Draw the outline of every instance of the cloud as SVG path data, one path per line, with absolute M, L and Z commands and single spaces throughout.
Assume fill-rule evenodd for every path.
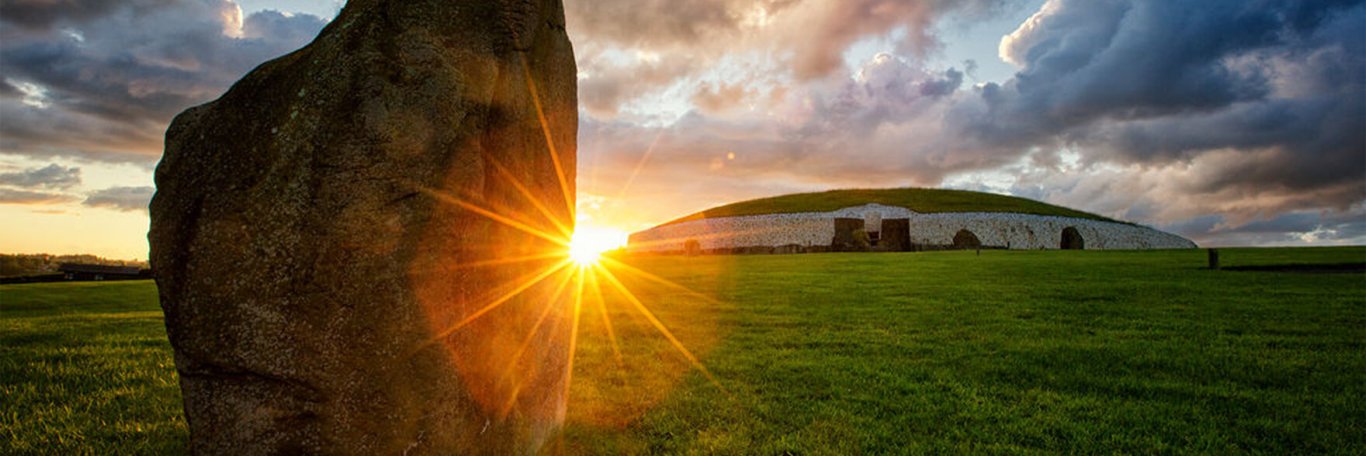
M 895 30 L 897 51 L 905 55 L 923 57 L 941 45 L 934 31 L 935 22 L 952 13 L 964 14 L 969 17 L 981 17 L 1001 9 L 1005 2 L 997 0 L 938 0 L 922 1 L 847 0 L 816 3 L 811 7 L 802 10 L 809 14 L 796 21 L 799 25 L 788 30 L 789 37 L 796 46 L 796 57 L 793 62 L 794 72 L 799 79 L 809 79 L 826 75 L 842 67 L 842 54 L 854 43 L 868 36 L 891 35 Z
M 740 15 L 746 7 L 776 7 L 780 9 L 793 1 L 702 0 L 685 2 L 666 0 L 580 0 L 565 2 L 566 16 L 576 33 L 628 46 L 671 47 L 736 31 L 740 26 Z
M 634 168 L 644 156 L 644 167 L 618 178 L 631 183 L 642 201 L 669 198 L 670 192 L 733 192 L 730 200 L 779 192 L 852 186 L 953 185 L 1004 191 L 1158 226 L 1176 226 L 1198 240 L 1325 241 L 1337 233 L 1355 232 L 1354 224 L 1335 223 L 1365 201 L 1366 125 L 1366 9 L 1362 1 L 1296 2 L 1109 0 L 1053 0 L 1001 42 L 1001 56 L 1020 67 L 1010 80 L 964 87 L 965 70 L 930 68 L 917 56 L 915 30 L 933 35 L 935 20 L 997 8 L 987 1 L 955 8 L 927 3 L 929 14 L 889 7 L 897 19 L 852 19 L 869 10 L 832 13 L 836 18 L 812 19 L 831 4 L 787 5 L 770 19 L 775 42 L 753 37 L 743 22 L 722 32 L 744 56 L 746 46 L 770 46 L 781 57 L 741 66 L 722 58 L 656 86 L 661 93 L 682 93 L 687 110 L 671 122 L 627 117 L 584 121 L 581 149 L 595 154 L 584 163 Z M 851 42 L 821 25 L 847 22 L 859 40 L 884 39 L 893 49 L 853 68 L 842 68 Z M 1319 226 L 1276 224 L 1278 235 L 1241 230 L 1288 215 L 1324 222 Z M 1198 231 L 1192 223 L 1213 216 L 1218 224 Z M 898 31 L 921 16 L 931 18 L 928 25 Z M 709 41 L 703 33 L 696 47 L 706 49 Z
M 1198 2 L 1053 0 L 1001 43 L 1002 57 L 1022 67 L 1016 77 L 1002 84 L 988 84 L 954 108 L 953 133 L 980 140 L 983 145 L 1021 154 L 1033 147 L 1064 146 L 1082 153 L 1085 162 L 1168 170 L 1163 177 L 1151 180 L 1163 190 L 1134 189 L 1142 196 L 1171 191 L 1170 196 L 1151 200 L 1189 205 L 1188 211 L 1217 211 L 1244 222 L 1294 210 L 1343 209 L 1366 198 L 1366 137 L 1360 132 L 1366 117 L 1366 42 L 1361 41 L 1366 13 L 1361 1 L 1311 2 L 1269 2 L 1215 1 Z M 1134 173 L 1114 177 L 1134 181 Z
M 76 198 L 66 194 L 47 192 L 0 188 L 0 204 L 23 205 L 45 205 L 60 204 L 74 201 Z
M 149 203 L 155 191 L 154 187 L 113 187 L 92 192 L 82 204 L 90 207 L 105 208 L 122 211 L 147 211 Z
M 962 83 L 964 73 L 955 69 L 929 70 L 890 54 L 880 54 L 864 64 L 852 78 L 833 76 L 794 87 L 769 89 L 766 93 L 752 86 L 730 83 L 702 83 L 690 98 L 697 108 L 666 127 L 638 125 L 628 120 L 601 122 L 591 118 L 583 120 L 580 130 L 583 148 L 607 153 L 615 166 L 630 166 L 647 149 L 651 150 L 649 162 L 680 174 L 723 174 L 731 178 L 764 177 L 825 185 L 934 185 L 948 173 L 994 163 L 995 157 L 962 148 L 943 138 L 934 139 L 941 127 L 939 121 L 954 92 Z M 713 166 L 714 157 L 734 152 L 739 157 L 720 168 Z M 742 104 L 756 109 L 734 110 Z
M 934 64 L 946 24 L 986 19 L 1013 7 L 1002 0 L 697 0 L 568 0 L 565 7 L 579 67 L 581 186 L 613 207 L 620 193 L 637 220 L 665 221 L 684 212 L 752 196 L 850 186 L 951 185 L 1008 192 L 1176 230 L 1203 242 L 1286 242 L 1355 239 L 1366 194 L 1366 39 L 1366 0 L 1271 1 L 1051 0 L 999 43 L 1000 56 L 1019 68 L 1012 78 L 972 85 L 975 61 L 952 69 Z M 165 126 L 174 113 L 213 98 L 255 65 L 304 45 L 325 23 L 313 16 L 265 11 L 245 17 L 227 0 L 0 0 L 0 57 L 6 72 L 0 83 L 0 154 L 152 163 L 160 153 Z M 107 188 L 86 202 L 141 211 L 146 201 L 118 205 Z
M 320 31 L 325 22 L 321 19 L 310 15 L 286 14 L 273 10 L 265 10 L 247 16 L 242 25 L 242 34 L 244 38 L 248 39 L 282 43 L 300 43 L 299 47 L 313 40 Z
M 1200 217 L 1189 223 L 1168 225 L 1162 228 L 1184 233 L 1193 239 L 1200 239 L 1201 245 L 1215 246 L 1266 245 L 1294 245 L 1308 243 L 1327 245 L 1360 245 L 1366 242 L 1366 211 L 1360 206 L 1349 211 L 1334 213 L 1303 211 L 1288 212 L 1269 219 L 1238 225 L 1228 224 L 1221 216 L 1215 215 Z
M 788 54 L 790 71 L 802 80 L 820 78 L 843 67 L 841 56 L 847 48 L 858 40 L 899 31 L 897 43 L 900 50 L 924 56 L 940 44 L 933 30 L 934 23 L 943 16 L 956 13 L 971 18 L 984 17 L 1003 8 L 1003 0 L 952 0 L 908 1 L 876 0 L 811 1 L 791 0 L 705 0 L 682 2 L 659 0 L 579 0 L 566 2 L 566 13 L 576 42 L 605 43 L 619 48 L 714 56 L 724 53 L 744 52 L 748 48 L 769 48 L 779 44 Z
M 644 95 L 656 92 L 675 83 L 701 69 L 700 63 L 696 60 L 675 58 L 665 59 L 640 58 L 619 56 L 613 57 L 584 55 L 579 57 L 581 77 L 579 81 L 579 100 L 581 108 L 595 116 L 608 118 L 615 117 L 627 103 Z
M 25 0 L 2 0 L 0 4 L 0 10 L 4 10 L 5 14 L 0 21 L 29 30 L 46 30 L 58 25 L 79 23 L 109 14 L 119 6 L 130 7 L 133 11 L 141 12 L 153 8 L 173 4 L 172 0 L 135 1 L 119 0 L 82 0 L 60 1 Z
M 22 93 L 19 88 L 7 80 L 0 80 L 0 98 L 16 98 L 22 96 Z
M 741 82 L 732 84 L 722 83 L 713 84 L 705 83 L 698 87 L 691 99 L 692 104 L 704 112 L 711 113 L 723 113 L 742 105 L 749 98 L 755 95 L 757 91 Z
M 844 54 L 853 44 L 866 39 L 890 40 L 902 54 L 923 58 L 941 47 L 934 29 L 936 22 L 947 16 L 975 20 L 1006 8 L 1004 0 L 937 0 L 916 2 L 881 0 L 706 0 L 683 2 L 655 0 L 579 0 L 566 2 L 566 13 L 580 68 L 580 100 L 587 113 L 602 118 L 616 117 L 623 107 L 646 98 L 659 105 L 659 94 L 669 91 L 693 96 L 703 109 L 718 108 L 717 99 L 707 94 L 742 80 L 753 89 L 780 81 L 813 82 L 845 71 Z
M 46 188 L 67 189 L 81 183 L 81 169 L 74 167 L 65 167 L 55 164 L 51 164 L 46 167 L 28 169 L 20 172 L 8 173 L 0 173 L 0 185 L 29 188 L 41 187 Z
M 0 153 L 37 157 L 68 156 L 105 161 L 154 162 L 161 151 L 164 129 L 174 114 L 215 97 L 252 67 L 303 45 L 325 25 L 321 19 L 307 15 L 286 16 L 269 10 L 243 18 L 235 3 L 222 0 L 173 0 L 40 2 L 12 0 L 5 3 L 5 14 L 0 20 L 0 59 L 6 68 L 4 96 L 0 96 Z
M 1205 115 L 1237 106 L 1279 98 L 1275 78 L 1290 66 L 1301 65 L 1312 52 L 1362 47 L 1349 30 L 1332 31 L 1335 22 L 1345 25 L 1362 20 L 1360 7 L 1339 11 L 1347 2 L 1323 2 L 1314 15 L 1298 2 L 1249 2 L 1237 1 L 1171 2 L 1150 0 L 1104 1 L 1051 0 L 1042 10 L 1001 42 L 1002 57 L 1023 67 L 1012 81 L 982 91 L 989 113 L 978 121 L 980 129 L 1013 134 L 996 137 L 1004 141 L 1029 141 L 1039 136 L 1064 133 L 1067 129 L 1107 122 Z M 1310 71 L 1349 71 L 1344 77 L 1357 73 L 1361 57 L 1344 54 L 1335 56 L 1338 68 L 1315 66 Z M 1290 19 L 1304 15 L 1325 18 L 1311 23 Z M 1339 85 L 1334 90 L 1356 89 Z

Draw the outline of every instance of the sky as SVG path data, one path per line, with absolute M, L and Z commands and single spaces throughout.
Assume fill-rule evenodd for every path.
M 903 186 L 961 188 L 1027 197 L 1172 231 L 1205 246 L 1366 244 L 1366 0 L 922 0 L 565 0 L 566 16 L 578 63 L 580 113 L 578 186 L 581 223 L 635 231 L 723 203 L 793 192 Z M 333 0 L 0 0 L 0 253 L 90 253 L 120 259 L 146 259 L 147 204 L 166 126 L 177 112 L 216 98 L 254 66 L 307 44 L 344 4 Z

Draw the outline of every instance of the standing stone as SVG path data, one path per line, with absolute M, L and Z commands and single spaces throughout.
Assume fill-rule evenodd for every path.
M 564 418 L 569 320 L 568 269 L 546 274 L 562 247 L 510 224 L 563 237 L 558 225 L 572 225 L 577 114 L 576 70 L 560 0 L 352 0 L 311 45 L 256 68 L 218 100 L 179 114 L 167 133 L 166 153 L 156 172 L 158 191 L 151 205 L 151 256 L 180 379 L 192 448 L 198 454 L 526 454 L 540 449 Z M 496 222 L 485 210 L 506 216 L 512 224 Z M 467 327 L 456 324 L 479 314 Z
M 907 251 L 911 250 L 910 231 L 910 219 L 906 218 L 896 218 L 892 219 L 882 219 L 881 224 L 881 238 L 880 242 L 881 250 L 894 252 Z
M 832 239 L 830 249 L 837 252 L 856 251 L 860 250 L 856 237 L 855 232 L 864 230 L 864 219 L 850 218 L 835 218 L 833 222 L 835 235 Z

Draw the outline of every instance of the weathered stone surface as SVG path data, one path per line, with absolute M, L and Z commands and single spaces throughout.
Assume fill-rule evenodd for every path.
M 559 0 L 491 1 L 353 0 L 308 47 L 258 67 L 218 100 L 183 112 L 170 127 L 151 211 L 152 259 L 182 388 L 193 451 L 203 454 L 502 454 L 535 452 L 563 419 L 568 318 L 555 293 L 569 272 L 559 272 L 507 300 L 520 278 L 534 277 L 558 259 L 498 263 L 490 261 L 557 252 L 560 246 L 479 214 L 482 207 L 559 236 L 552 218 L 571 221 L 577 116 L 576 70 Z M 515 179 L 546 208 L 538 210 L 514 183 Z M 480 313 L 488 304 L 502 301 L 496 310 Z M 458 331 L 457 323 L 483 315 Z

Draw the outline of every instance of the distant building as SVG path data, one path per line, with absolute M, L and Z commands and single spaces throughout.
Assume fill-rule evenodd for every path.
M 64 274 L 65 280 L 84 281 L 126 280 L 150 278 L 150 272 L 137 267 L 63 263 L 57 269 Z

